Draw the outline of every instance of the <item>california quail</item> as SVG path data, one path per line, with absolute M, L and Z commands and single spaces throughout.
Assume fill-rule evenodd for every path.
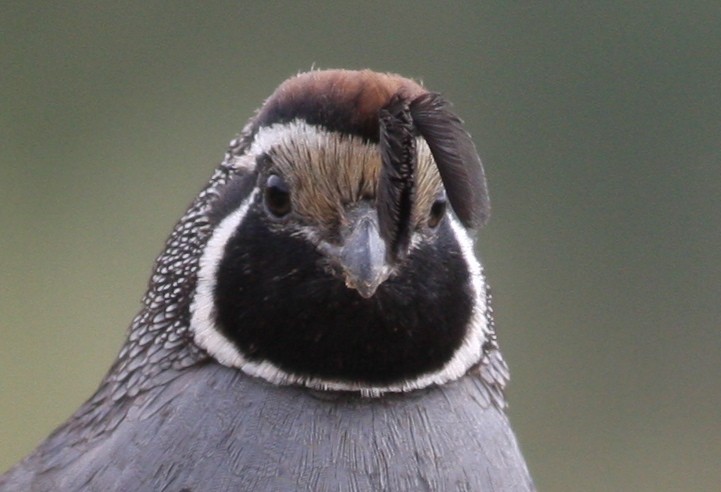
M 1 490 L 173 490 L 323 491 L 422 490 L 514 491 L 535 489 L 504 411 L 508 372 L 497 345 L 485 277 L 473 250 L 472 232 L 488 220 L 489 204 L 483 167 L 468 133 L 442 96 L 400 76 L 366 71 L 328 70 L 300 74 L 283 83 L 230 144 L 224 160 L 176 226 L 155 266 L 142 308 L 130 327 L 128 339 L 96 393 L 30 455 L 0 478 Z

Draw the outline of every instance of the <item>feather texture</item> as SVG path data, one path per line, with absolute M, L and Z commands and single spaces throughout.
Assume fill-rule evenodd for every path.
M 118 358 L 95 395 L 27 457 L 0 477 L 0 491 L 33 490 L 442 490 L 535 491 L 504 410 L 508 370 L 498 350 L 482 269 L 473 256 L 471 239 L 455 221 L 447 221 L 403 265 L 411 270 L 397 274 L 373 301 L 360 299 L 327 271 L 314 244 L 288 230 L 280 222 L 268 227 L 260 200 L 252 201 L 265 156 L 273 151 L 274 165 L 285 177 L 295 176 L 294 205 L 300 217 L 307 211 L 328 232 L 341 214 L 332 210 L 376 196 L 381 233 L 394 260 L 406 252 L 412 231 L 430 211 L 443 181 L 450 204 L 465 227 L 478 227 L 488 219 L 489 204 L 482 164 L 470 137 L 446 101 L 414 82 L 395 75 L 340 70 L 303 74 L 284 83 L 230 145 L 225 160 L 176 226 L 155 266 L 147 294 Z M 201 345 L 191 318 L 199 286 L 216 285 L 203 276 L 203 259 L 219 227 L 246 202 L 256 215 L 243 211 L 221 250 L 236 256 L 223 264 L 235 280 L 245 275 L 246 283 L 229 283 L 233 306 L 249 305 L 237 318 L 245 331 L 287 324 L 291 329 L 272 341 L 287 345 L 286 355 L 312 358 L 310 362 L 338 360 L 346 374 L 355 353 L 339 351 L 340 343 L 329 343 L 322 349 L 336 359 L 316 357 L 293 340 L 312 339 L 314 345 L 329 333 L 346 337 L 366 354 L 389 353 L 373 370 L 403 365 L 403 388 L 415 390 L 366 399 L 354 393 L 312 391 L 305 387 L 271 384 L 235 367 L 226 367 Z M 443 363 L 442 343 L 454 350 L 453 330 L 441 327 L 445 322 L 465 338 L 447 365 L 464 373 L 454 381 L 431 379 L 408 365 L 412 359 Z M 308 311 L 326 313 L 326 332 L 307 330 Z M 409 333 L 410 344 L 393 342 Z M 335 198 L 329 207 L 322 208 L 328 196 Z M 217 294 L 207 305 L 219 306 Z
M 464 129 L 462 120 L 450 110 L 450 104 L 437 93 L 425 93 L 414 99 L 409 106 L 415 127 L 426 141 L 436 162 L 452 208 L 465 227 L 476 228 L 485 224 L 490 214 L 490 202 L 484 173 L 480 158 L 468 132 Z
M 496 404 L 492 393 L 494 383 L 477 374 L 447 385 L 431 388 L 409 395 L 391 395 L 380 401 L 336 393 L 312 393 L 301 388 L 270 385 L 218 364 L 207 363 L 176 372 L 170 382 L 130 401 L 115 430 L 87 440 L 70 439 L 63 428 L 36 453 L 0 478 L 0 491 L 27 491 L 85 490 L 98 491 L 151 490 L 227 490 L 252 491 L 303 490 L 311 491 L 424 490 L 524 491 L 535 490 L 506 416 Z
M 392 260 L 407 251 L 412 227 L 411 219 L 415 192 L 415 176 L 417 155 L 412 121 L 407 102 L 398 94 L 379 112 L 380 124 L 380 136 L 379 141 L 382 163 L 377 199 L 377 204 L 380 232 L 389 247 L 389 252 Z

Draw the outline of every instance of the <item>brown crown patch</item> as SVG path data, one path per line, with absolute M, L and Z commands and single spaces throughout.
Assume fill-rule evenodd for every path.
M 339 192 L 317 196 L 316 202 L 307 202 L 308 216 L 323 220 L 340 214 L 326 212 L 333 207 L 325 206 L 311 213 L 310 208 L 325 200 L 344 206 L 366 196 L 377 198 L 385 233 L 384 240 L 399 244 L 406 240 L 410 219 L 417 225 L 426 201 L 435 199 L 434 194 L 424 195 L 422 189 L 424 176 L 434 176 L 429 190 L 435 190 L 436 176 L 440 175 L 449 203 L 462 224 L 468 228 L 480 227 L 487 221 L 490 208 L 485 177 L 480 159 L 470 136 L 463 126 L 462 120 L 450 110 L 450 104 L 439 94 L 430 92 L 415 81 L 393 74 L 376 73 L 371 71 L 327 70 L 300 74 L 282 83 L 247 124 L 238 140 L 231 144 L 231 153 L 239 156 L 261 140 L 266 129 L 303 125 L 345 139 L 368 145 L 374 149 L 373 163 L 341 158 L 327 161 L 326 156 L 336 154 L 318 149 L 317 164 L 326 171 L 307 169 L 306 176 L 340 186 L 343 176 L 355 176 Z M 333 166 L 354 166 L 358 169 L 334 170 Z M 428 162 L 421 162 L 421 150 L 428 155 Z M 299 155 L 302 161 L 313 162 L 306 155 Z M 418 152 L 416 165 L 409 155 Z M 383 181 L 382 192 L 378 194 L 378 181 Z M 421 166 L 435 163 L 426 171 L 422 171 Z M 341 181 L 330 178 L 337 171 Z M 309 189 L 316 185 L 308 183 Z
M 325 70 L 302 73 L 283 82 L 266 101 L 254 120 L 248 136 L 251 140 L 259 128 L 278 123 L 286 123 L 297 119 L 301 119 L 312 125 L 319 125 L 331 131 L 358 136 L 368 141 L 378 142 L 379 134 L 379 110 L 389 102 L 392 96 L 399 94 L 409 101 L 428 91 L 416 82 L 395 74 L 379 73 L 368 70 L 355 71 L 347 70 Z

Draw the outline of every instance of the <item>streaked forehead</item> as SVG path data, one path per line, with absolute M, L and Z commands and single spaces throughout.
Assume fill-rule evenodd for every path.
M 375 198 L 381 169 L 381 157 L 378 145 L 357 136 L 334 132 L 297 120 L 286 124 L 277 124 L 259 129 L 250 150 L 249 155 L 268 155 L 271 170 L 262 172 L 274 172 L 284 177 L 290 187 L 294 211 L 309 221 L 332 225 L 343 221 L 345 209 L 362 200 Z M 442 187 L 441 180 L 428 147 L 424 140 L 419 138 L 417 142 L 416 196 L 413 216 L 417 219 L 427 214 Z

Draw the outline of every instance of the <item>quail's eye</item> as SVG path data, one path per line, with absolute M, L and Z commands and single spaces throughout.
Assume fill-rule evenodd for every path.
M 429 227 L 433 228 L 437 227 L 443 218 L 445 214 L 446 208 L 446 199 L 444 195 L 443 197 L 436 199 L 431 208 L 429 216 L 428 223 Z
M 289 188 L 286 182 L 278 175 L 272 174 L 267 178 L 264 197 L 265 204 L 269 212 L 273 215 L 280 218 L 288 214 L 291 210 L 291 198 Z

